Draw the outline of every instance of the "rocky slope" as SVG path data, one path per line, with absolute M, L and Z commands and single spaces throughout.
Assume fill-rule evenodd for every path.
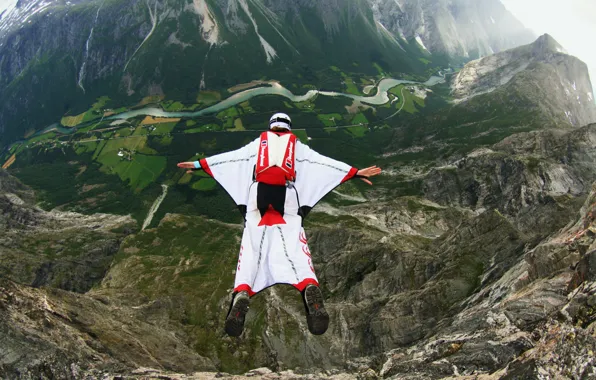
M 593 100 L 593 90 L 586 65 L 576 58 L 561 52 L 561 47 L 548 35 L 543 35 L 531 44 L 506 51 L 468 63 L 457 74 L 448 76 L 450 84 L 434 89 L 444 97 L 430 96 L 426 100 L 429 105 L 411 118 L 400 118 L 399 127 L 394 129 L 392 139 L 385 145 L 385 155 L 393 174 L 409 178 L 414 171 L 422 174 L 434 168 L 448 166 L 474 152 L 482 157 L 482 152 L 512 135 L 546 129 L 563 129 L 560 133 L 596 122 L 596 106 Z M 550 146 L 529 159 L 538 164 L 544 153 L 548 158 Z M 520 144 L 530 144 L 535 135 L 529 135 L 529 141 Z M 524 134 L 506 141 L 510 143 Z M 474 199 L 461 202 L 476 203 Z M 555 136 L 547 140 L 554 142 Z
M 87 215 L 58 211 L 46 212 L 35 206 L 33 192 L 3 170 L 0 170 L 0 227 L 2 234 L 0 241 L 0 272 L 13 281 L 34 286 L 49 286 L 79 292 L 85 292 L 102 280 L 112 260 L 113 255 L 117 253 L 121 240 L 135 228 L 135 223 L 130 217 L 103 214 Z
M 496 53 L 517 46 L 529 43 L 534 39 L 533 33 L 525 27 L 507 11 L 500 1 L 491 0 L 473 1 L 465 0 L 447 1 L 427 0 L 423 1 L 407 0 L 369 0 L 377 19 L 394 34 L 408 40 L 414 40 L 424 49 L 428 49 L 429 52 L 470 58 L 472 59 Z
M 101 283 L 82 295 L 51 288 L 35 289 L 3 279 L 0 312 L 10 323 L 2 325 L 5 344 L 2 367 L 5 377 L 36 377 L 41 373 L 75 378 L 80 375 L 176 378 L 175 372 L 188 373 L 187 378 L 206 376 L 195 372 L 213 368 L 234 374 L 265 366 L 279 372 L 266 374 L 272 378 L 293 378 L 296 374 L 317 372 L 329 378 L 393 377 L 419 379 L 465 376 L 508 376 L 512 378 L 541 376 L 589 376 L 594 370 L 594 291 L 593 247 L 596 243 L 594 172 L 592 167 L 596 125 L 570 131 L 550 130 L 514 135 L 487 150 L 477 151 L 447 168 L 438 168 L 425 179 L 425 198 L 413 197 L 341 207 L 324 205 L 306 221 L 313 258 L 333 321 L 328 332 L 319 338 L 308 334 L 298 293 L 289 287 L 273 287 L 253 299 L 244 335 L 236 340 L 225 336 L 222 328 L 232 286 L 240 226 L 197 217 L 170 214 L 156 227 L 126 237 Z M 32 195 L 26 188 L 5 176 L 3 188 L 14 193 Z M 24 227 L 12 225 L 8 232 Z
M 589 191 L 592 183 L 596 178 L 593 170 L 594 148 L 596 143 L 595 124 L 571 131 L 549 130 L 518 134 L 509 137 L 489 149 L 479 149 L 447 166 L 434 169 L 429 173 L 424 182 L 423 189 L 426 197 L 444 205 L 455 205 L 481 211 L 495 209 L 512 220 L 523 233 L 532 236 L 551 232 L 552 220 L 560 220 L 560 213 L 570 207 L 576 207 L 574 199 Z
M 76 294 L 85 292 L 102 280 L 120 246 L 121 239 L 136 227 L 132 218 L 104 214 L 86 215 L 56 211 L 46 212 L 33 205 L 33 192 L 1 169 L 0 174 L 0 228 L 3 234 L 0 243 L 0 335 L 2 342 L 0 349 L 0 378 L 39 378 L 44 376 L 77 379 L 88 370 L 107 368 L 114 370 L 141 365 L 154 366 L 160 361 L 169 362 L 168 368 L 176 367 L 184 371 L 198 368 L 215 369 L 210 361 L 197 355 L 192 349 L 180 344 L 175 336 L 175 329 L 158 327 L 142 320 L 131 307 L 112 305 L 105 299 Z M 44 288 L 35 289 L 25 285 Z
M 594 106 L 594 94 L 586 64 L 574 57 L 567 55 L 562 47 L 549 35 L 545 34 L 532 44 L 516 48 L 468 63 L 453 79 L 451 84 L 452 92 L 456 102 L 466 101 L 476 96 L 492 92 L 498 89 L 512 93 L 524 92 L 529 102 L 540 106 L 545 111 L 562 111 L 562 115 L 550 115 L 574 126 L 583 126 L 596 120 L 596 106 Z

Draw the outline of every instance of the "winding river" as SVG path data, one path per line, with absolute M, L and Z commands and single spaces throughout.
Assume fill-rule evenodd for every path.
M 198 111 L 189 111 L 171 112 L 165 111 L 159 108 L 149 107 L 128 111 L 107 117 L 102 120 L 125 120 L 139 116 L 168 117 L 188 117 L 190 118 L 219 113 L 221 111 L 249 100 L 254 97 L 262 95 L 275 95 L 282 96 L 294 102 L 300 102 L 309 100 L 318 95 L 336 97 L 347 97 L 371 105 L 380 105 L 385 104 L 390 101 L 388 91 L 392 88 L 401 84 L 422 84 L 427 87 L 430 87 L 445 81 L 443 77 L 433 76 L 425 82 L 419 82 L 389 78 L 382 79 L 377 86 L 378 90 L 374 96 L 361 96 L 330 91 L 310 90 L 305 95 L 295 95 L 290 91 L 278 83 L 274 83 L 269 86 L 258 87 L 245 90 L 235 94 L 221 101 L 214 105 Z M 64 134 L 70 134 L 75 132 L 79 128 L 87 126 L 98 121 L 82 124 L 76 127 L 67 128 L 55 123 L 37 132 L 32 136 L 37 136 L 51 131 L 55 131 Z
M 378 90 L 375 96 L 361 96 L 336 92 L 315 90 L 311 90 L 303 95 L 295 95 L 289 90 L 277 83 L 272 84 L 271 86 L 259 87 L 246 90 L 233 95 L 214 105 L 198 111 L 192 112 L 168 112 L 158 108 L 149 107 L 125 112 L 105 118 L 105 120 L 127 119 L 139 116 L 168 117 L 197 117 L 216 113 L 246 101 L 256 96 L 265 95 L 276 95 L 285 97 L 294 102 L 301 102 L 309 100 L 317 95 L 337 97 L 341 96 L 351 98 L 360 102 L 372 105 L 381 105 L 390 101 L 388 94 L 388 90 L 400 84 L 421 84 L 430 87 L 443 82 L 445 78 L 434 76 L 427 81 L 423 83 L 405 80 L 399 80 L 390 78 L 386 78 L 380 81 L 378 85 Z

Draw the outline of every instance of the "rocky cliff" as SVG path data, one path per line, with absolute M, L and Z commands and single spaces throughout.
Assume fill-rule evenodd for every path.
M 523 94 L 528 102 L 548 113 L 551 118 L 575 126 L 583 126 L 596 120 L 596 106 L 594 106 L 594 94 L 586 64 L 574 57 L 567 55 L 562 47 L 549 35 L 545 34 L 531 44 L 506 51 L 468 63 L 453 79 L 451 84 L 452 92 L 456 102 L 463 102 L 479 95 L 489 93 L 498 89 L 516 96 Z
M 423 1 L 401 0 L 397 1 L 379 0 L 370 0 L 375 16 L 387 28 L 396 35 L 408 40 L 414 40 L 424 49 L 432 53 L 464 57 L 473 59 L 492 54 L 517 46 L 529 43 L 534 39 L 533 33 L 522 25 L 512 14 L 507 11 L 500 1 L 491 0 L 473 1 L 466 0 L 448 1 L 441 1 L 431 0 Z
M 77 292 L 85 292 L 102 280 L 112 260 L 113 255 L 117 253 L 121 239 L 135 228 L 135 223 L 130 217 L 101 214 L 96 214 L 91 216 L 68 212 L 53 211 L 48 213 L 34 205 L 33 192 L 1 169 L 0 174 L 0 228 L 4 232 L 0 241 L 0 273 L 13 281 L 34 286 L 49 286 Z
M 437 378 L 467 375 L 492 377 L 587 376 L 594 372 L 594 299 L 592 247 L 595 243 L 593 172 L 593 125 L 574 131 L 549 130 L 515 135 L 485 151 L 477 151 L 448 168 L 438 168 L 425 179 L 425 199 L 414 197 L 342 207 L 325 205 L 306 220 L 313 256 L 333 321 L 328 332 L 319 338 L 307 334 L 299 293 L 289 287 L 273 287 L 253 299 L 245 333 L 238 340 L 224 336 L 222 325 L 229 300 L 240 227 L 194 216 L 168 215 L 157 227 L 125 237 L 101 283 L 82 295 L 50 288 L 35 289 L 4 279 L 1 299 L 6 340 L 2 365 L 4 376 L 36 377 L 41 373 L 75 378 L 81 374 L 176 377 L 175 372 L 191 373 L 211 368 L 236 373 L 263 366 L 282 372 L 271 378 L 286 378 L 313 371 L 330 378 L 377 377 Z M 4 187 L 23 194 L 28 190 L 11 180 Z M 4 256 L 4 262 L 17 260 Z M 154 370 L 133 369 L 143 366 Z

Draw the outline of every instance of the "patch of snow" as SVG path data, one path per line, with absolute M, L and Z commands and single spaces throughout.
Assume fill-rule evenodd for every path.
M 274 21 L 278 25 L 283 26 L 278 19 L 277 15 L 266 7 L 259 1 L 254 3 L 265 17 L 265 18 L 270 25 L 286 43 L 289 46 L 299 54 L 301 54 L 284 36 L 273 23 Z
M 246 0 L 239 0 L 239 3 L 247 16 L 248 16 L 252 23 L 256 34 L 258 36 L 267 58 L 267 62 L 270 63 L 278 56 L 274 48 L 259 34 L 258 30 L 258 26 L 256 22 L 251 13 Z
M 593 94 L 591 92 L 587 92 L 588 99 L 589 101 L 593 101 Z
M 211 12 L 205 0 L 193 0 L 193 4 L 195 12 L 200 16 L 201 20 L 201 35 L 204 40 L 211 45 L 217 45 L 220 43 L 219 34 L 219 27 L 215 18 Z
M 577 89 L 576 82 L 574 81 L 572 86 L 575 91 L 577 91 Z
M 29 21 L 27 22 L 30 23 L 29 19 L 35 15 L 41 12 L 52 4 L 49 2 L 46 3 L 41 3 L 39 7 L 34 9 L 29 13 L 27 15 L 22 21 L 23 22 Z
M 490 17 L 492 24 L 496 24 L 496 23 L 493 17 L 492 16 Z
M 383 35 L 384 35 L 392 41 L 401 49 L 404 51 L 406 51 L 405 50 L 397 40 L 387 29 L 383 24 L 378 21 L 376 22 L 378 27 L 379 25 L 380 27 L 380 29 Z
M 124 71 L 125 72 L 129 64 L 136 54 L 153 33 L 157 25 L 157 0 L 156 0 L 153 12 L 150 7 L 148 2 L 147 1 L 147 6 L 149 10 L 151 20 L 152 24 L 152 28 L 151 29 L 145 38 L 137 48 L 129 59 L 125 65 L 123 72 Z
M 416 41 L 424 50 L 429 51 L 424 44 L 420 36 L 418 34 L 416 37 Z
M 13 1 L 8 0 L 10 1 L 2 2 L 0 4 L 0 14 L 7 14 L 11 12 L 17 4 L 17 0 L 11 0 Z
M 182 46 L 183 50 L 184 49 L 193 45 L 189 44 L 191 43 L 187 43 L 180 41 L 177 37 L 177 32 L 173 32 L 168 38 L 168 44 L 172 44 Z
M 571 124 L 574 124 L 572 118 L 572 113 L 569 111 L 565 111 L 565 114 L 567 118 Z
M 332 191 L 332 192 L 337 195 L 347 200 L 359 202 L 366 202 L 367 200 L 361 196 L 353 196 L 341 193 L 339 191 L 335 190 Z
M 168 190 L 168 186 L 163 184 L 161 185 L 163 190 L 163 191 L 161 195 L 155 200 L 150 210 L 149 211 L 147 216 L 143 223 L 142 230 L 146 229 L 150 224 L 156 211 L 157 211 L 162 202 L 165 198 L 167 195 Z

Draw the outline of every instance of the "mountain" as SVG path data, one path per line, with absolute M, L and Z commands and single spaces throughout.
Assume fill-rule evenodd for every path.
M 587 65 L 575 57 L 567 55 L 564 49 L 550 35 L 545 34 L 532 44 L 510 50 L 468 63 L 455 77 L 452 83 L 452 91 L 456 102 L 464 101 L 484 93 L 492 92 L 500 87 L 513 93 L 524 91 L 527 101 L 545 110 L 562 110 L 564 114 L 553 114 L 549 116 L 559 124 L 570 124 L 574 126 L 581 126 L 596 121 L 596 107 L 594 103 L 594 94 Z
M 385 154 L 393 159 L 396 172 L 406 172 L 412 168 L 401 169 L 401 160 L 430 161 L 429 165 L 440 166 L 450 165 L 480 147 L 495 144 L 513 134 L 551 128 L 575 128 L 596 122 L 596 106 L 593 101 L 593 92 L 586 64 L 574 57 L 562 52 L 562 48 L 550 35 L 543 35 L 532 43 L 469 62 L 458 72 L 448 76 L 448 82 L 445 86 L 434 89 L 436 95 L 428 97 L 424 111 L 402 119 L 384 148 Z
M 442 1 L 430 0 L 417 1 L 413 0 L 400 0 L 396 1 L 380 0 L 370 0 L 376 17 L 393 34 L 409 41 L 415 40 L 425 49 L 434 54 L 444 54 L 456 57 L 464 57 L 472 59 L 482 56 L 491 55 L 510 48 L 529 43 L 535 38 L 534 34 L 523 26 L 518 20 L 509 13 L 500 1 L 488 0 L 475 1 L 471 0 Z
M 584 378 L 594 373 L 596 273 L 594 251 L 596 244 L 596 128 L 593 105 L 585 101 L 592 90 L 584 63 L 561 52 L 561 47 L 546 34 L 530 44 L 471 61 L 455 74 L 445 68 L 447 47 L 474 57 L 466 35 L 492 29 L 485 15 L 505 21 L 489 3 L 436 2 L 436 14 L 431 2 L 383 1 L 265 1 L 113 2 L 52 2 L 23 25 L 16 10 L 33 9 L 46 3 L 21 1 L 3 17 L 10 54 L 0 55 L 1 80 L 11 88 L 2 95 L 18 117 L 31 117 L 31 125 L 6 124 L 4 141 L 20 140 L 0 153 L 0 231 L 0 378 L 220 378 L 244 373 L 245 377 L 363 379 L 390 378 L 425 379 L 462 377 L 497 378 Z M 175 164 L 235 149 L 257 137 L 272 109 L 291 113 L 297 137 L 317 151 L 361 168 L 378 163 L 385 171 L 369 185 L 351 180 L 331 192 L 304 220 L 313 260 L 331 318 L 330 329 L 322 336 L 309 335 L 300 294 L 289 286 L 273 286 L 252 299 L 244 333 L 238 338 L 226 337 L 222 326 L 229 307 L 242 222 L 235 205 L 207 174 L 181 172 Z M 35 133 L 40 117 L 17 112 L 18 100 L 48 111 L 43 117 L 57 125 Z M 450 19 L 485 20 L 471 31 Z M 497 50 L 489 41 L 509 41 L 505 33 L 477 45 Z M 39 103 L 32 88 L 54 89 Z M 407 80 L 382 88 L 388 74 Z M 394 25 L 382 19 L 393 12 L 403 15 Z M 57 111 L 46 102 L 73 102 Z M 422 80 L 439 70 L 442 77 L 426 83 Z M 207 115 L 190 113 L 209 107 L 217 110 Z M 4 74 L 26 68 L 16 80 Z M 342 94 L 314 92 L 318 88 L 332 89 Z M 311 95 L 292 98 L 284 90 Z M 57 79 L 65 79 L 61 86 L 45 87 Z
M 166 2 L 79 0 L 20 0 L 0 17 L 0 141 L 13 141 L 53 123 L 64 115 L 76 115 L 90 106 L 98 97 L 108 95 L 121 106 L 137 104 L 145 96 L 156 95 L 183 102 L 195 101 L 201 90 L 220 90 L 256 79 L 273 79 L 296 86 L 297 92 L 303 84 L 338 91 L 343 80 L 330 66 L 357 73 L 425 77 L 459 56 L 475 58 L 475 48 L 480 55 L 530 41 L 527 32 L 520 39 L 500 31 L 517 31 L 506 26 L 514 21 L 496 0 L 485 0 L 482 7 L 473 2 L 461 2 L 451 8 L 445 1 L 439 2 L 441 13 L 433 17 L 435 4 L 427 3 L 368 0 L 323 2 L 307 0 L 288 2 L 246 0 Z M 466 26 L 468 16 L 478 23 L 488 20 L 485 10 L 494 8 L 494 24 L 479 33 L 476 27 Z

